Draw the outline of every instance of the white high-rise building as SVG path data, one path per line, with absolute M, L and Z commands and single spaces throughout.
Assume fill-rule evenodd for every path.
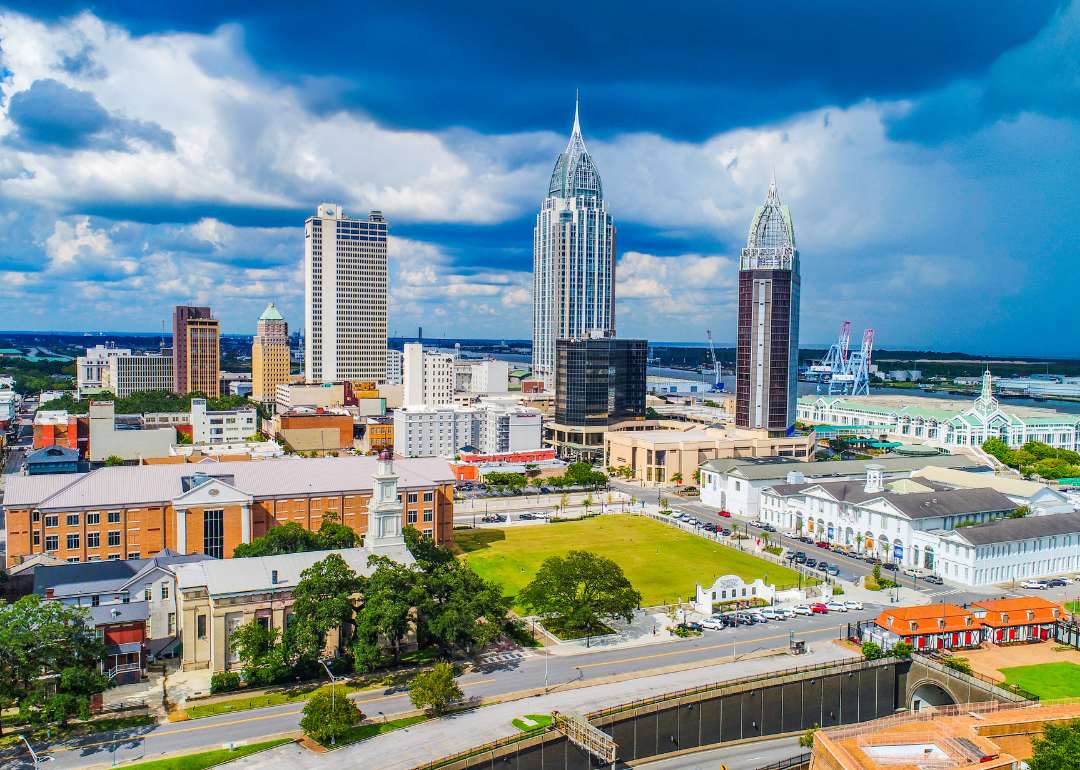
M 482 455 L 535 450 L 542 449 L 541 422 L 542 417 L 539 409 L 508 403 L 494 402 L 471 406 L 457 406 L 449 404 L 437 406 L 406 406 L 394 411 L 394 430 L 395 452 L 404 456 L 431 456 L 454 457 L 464 446 L 478 449 Z
M 166 354 L 139 354 L 115 356 L 109 358 L 108 367 L 103 373 L 102 387 L 111 392 L 118 397 L 125 398 L 136 392 L 142 392 L 154 390 L 171 390 L 174 384 L 174 356 Z
M 387 334 L 387 226 L 381 213 L 373 210 L 367 220 L 350 219 L 344 215 L 341 206 L 321 203 L 315 216 L 308 219 L 305 225 L 305 380 L 315 383 L 354 380 L 385 381 Z
M 533 375 L 543 379 L 545 391 L 555 391 L 555 342 L 561 338 L 581 338 L 590 333 L 598 337 L 614 336 L 615 228 L 603 197 L 601 180 L 592 158 L 587 152 L 582 139 L 576 110 L 572 135 L 566 151 L 559 157 L 550 180 L 548 195 L 537 217 L 534 238 Z
M 509 371 L 508 362 L 501 360 L 488 360 L 471 365 L 470 391 L 476 393 L 506 393 L 509 388 Z
M 80 395 L 88 390 L 102 388 L 110 365 L 110 359 L 115 357 L 132 355 L 132 350 L 103 345 L 97 345 L 92 348 L 87 348 L 85 356 L 77 357 L 77 388 Z
M 401 385 L 403 374 L 403 352 L 393 349 L 387 349 L 385 384 L 391 385 Z
M 455 381 L 454 355 L 424 351 L 421 343 L 405 343 L 402 368 L 403 406 L 436 406 L 454 403 Z

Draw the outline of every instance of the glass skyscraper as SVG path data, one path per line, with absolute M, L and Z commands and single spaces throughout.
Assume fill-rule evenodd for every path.
M 799 252 L 796 247 L 789 209 L 779 203 L 774 177 L 764 205 L 757 208 L 740 261 L 737 342 L 736 425 L 741 428 L 767 430 L 770 436 L 784 435 L 792 428 L 796 419 L 800 295 Z
M 555 386 L 555 349 L 557 339 L 614 336 L 615 229 L 603 193 L 599 173 L 582 140 L 576 109 L 573 130 L 566 151 L 560 155 L 551 177 L 548 194 L 537 217 L 534 233 L 533 342 L 533 375 L 543 379 L 545 390 L 551 392 Z

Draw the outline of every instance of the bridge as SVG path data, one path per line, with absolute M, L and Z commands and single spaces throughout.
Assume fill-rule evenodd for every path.
M 415 770 L 581 770 L 632 763 L 769 736 L 797 735 L 808 729 L 851 725 L 892 715 L 898 709 L 923 709 L 928 706 L 995 701 L 1003 703 L 1024 703 L 1027 695 L 1008 691 L 985 679 L 955 671 L 934 658 L 918 655 L 909 660 L 890 657 L 872 661 L 831 663 L 781 670 L 757 676 L 719 682 L 633 702 L 585 715 L 588 724 L 609 736 L 614 745 L 615 763 L 606 751 L 604 761 L 556 728 L 508 738 L 422 766 Z

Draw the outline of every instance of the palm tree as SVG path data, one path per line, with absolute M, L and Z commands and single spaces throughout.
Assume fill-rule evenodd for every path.
M 681 472 L 677 472 L 671 475 L 671 480 L 681 485 L 683 480 L 683 476 Z
M 861 546 L 864 538 L 860 532 L 855 535 L 855 542 L 857 547 L 857 551 L 861 552 Z

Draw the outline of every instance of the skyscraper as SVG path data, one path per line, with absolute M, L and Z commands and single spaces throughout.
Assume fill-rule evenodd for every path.
M 533 345 L 533 374 L 543 379 L 545 391 L 553 391 L 555 384 L 555 348 L 557 339 L 614 336 L 615 229 L 603 193 L 599 174 L 583 143 L 576 109 L 572 135 L 566 151 L 560 155 L 552 174 L 547 198 L 542 205 L 534 230 Z
M 385 376 L 387 341 L 387 225 L 380 211 L 371 211 L 368 220 L 349 219 L 338 205 L 321 204 L 315 216 L 305 221 L 305 380 L 313 383 L 349 380 L 383 381 Z
M 253 389 L 252 398 L 266 404 L 273 404 L 276 400 L 277 385 L 288 383 L 291 370 L 288 325 L 272 302 L 258 319 L 257 334 L 253 339 L 252 350 L 252 371 Z
M 207 306 L 175 306 L 173 316 L 173 390 L 181 394 L 199 392 L 209 397 L 219 397 L 220 336 L 219 321 L 211 317 L 211 308 Z
M 796 419 L 800 293 L 799 257 L 788 207 L 779 203 L 774 176 L 764 206 L 757 208 L 740 261 L 737 345 L 736 424 L 740 428 L 768 430 L 769 435 L 782 435 L 791 429 Z

